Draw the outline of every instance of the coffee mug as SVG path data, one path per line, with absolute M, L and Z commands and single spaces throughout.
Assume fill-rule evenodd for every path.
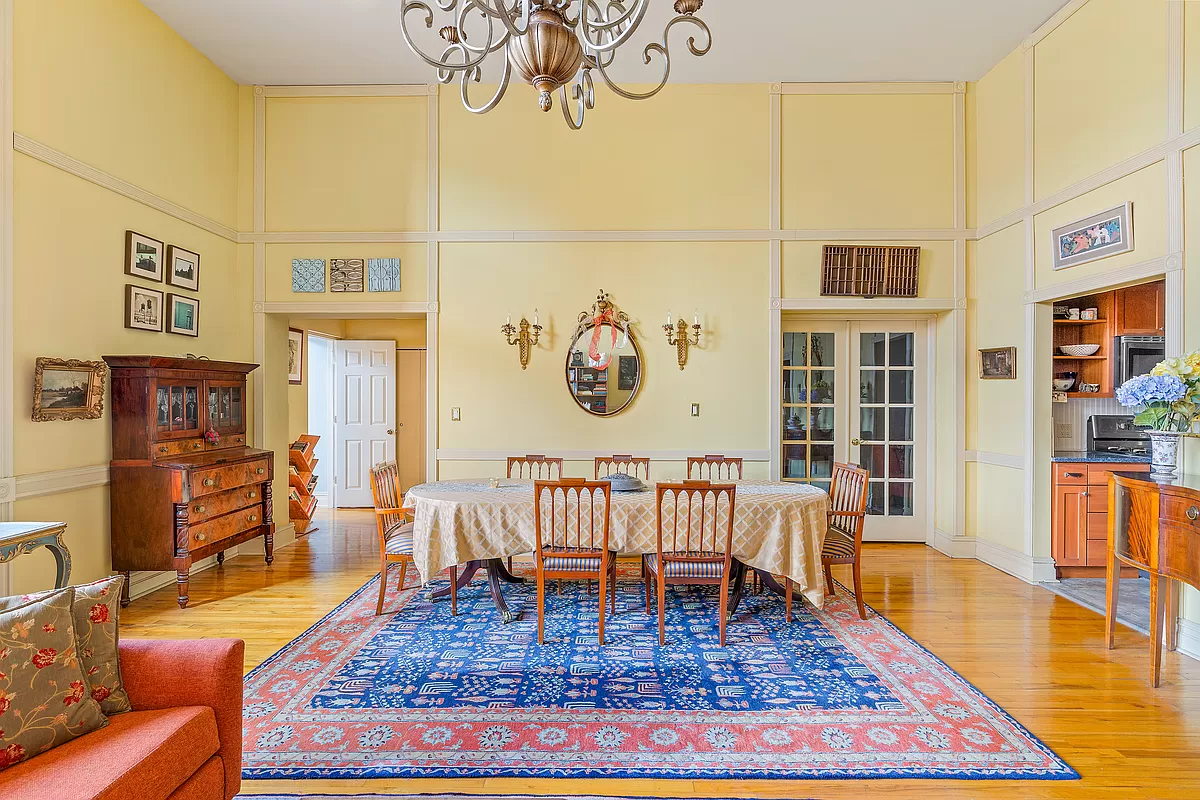
M 1078 308 L 1070 308 L 1068 314 L 1068 318 L 1072 320 L 1080 320 L 1081 310 Z
M 1098 308 L 1089 308 L 1083 310 L 1080 314 L 1080 320 L 1098 320 Z

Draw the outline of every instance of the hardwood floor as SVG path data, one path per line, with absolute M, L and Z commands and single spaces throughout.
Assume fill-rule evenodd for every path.
M 1048 591 L 1024 583 L 973 560 L 951 560 L 919 544 L 868 546 L 863 566 L 866 601 L 969 680 L 1056 751 L 1083 776 L 1081 781 L 694 781 L 489 779 L 477 780 L 246 781 L 243 792 L 328 793 L 434 792 L 635 795 L 674 797 L 851 798 L 862 796 L 908 798 L 1195 798 L 1200 795 L 1200 664 L 1176 653 L 1164 654 L 1162 688 L 1150 688 L 1148 639 L 1119 625 L 1117 651 L 1104 650 L 1104 618 Z M 247 670 L 260 663 L 318 620 L 378 571 L 373 517 L 367 512 L 340 512 L 318 516 L 319 531 L 278 552 L 271 568 L 246 555 L 192 578 L 190 607 L 178 609 L 173 586 L 137 601 L 122 612 L 122 636 L 162 638 L 240 637 L 246 640 Z

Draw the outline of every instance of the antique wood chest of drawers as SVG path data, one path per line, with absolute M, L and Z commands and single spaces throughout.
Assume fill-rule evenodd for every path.
M 247 374 L 257 367 L 253 364 L 155 356 L 105 356 L 112 373 L 111 549 L 113 569 L 126 573 L 137 570 L 176 570 L 179 606 L 187 606 L 190 568 L 195 561 L 214 555 L 222 561 L 224 551 L 252 539 L 263 537 L 267 565 L 273 561 L 273 533 L 272 502 L 273 452 L 246 447 Z

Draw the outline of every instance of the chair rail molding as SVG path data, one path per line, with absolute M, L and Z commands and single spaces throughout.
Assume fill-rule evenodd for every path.
M 21 499 L 68 492 L 99 486 L 107 486 L 110 482 L 109 464 L 102 464 L 20 475 L 15 477 L 15 491 L 16 499 Z
M 12 137 L 14 150 L 89 182 L 235 243 L 240 241 L 239 233 L 233 228 L 164 198 L 123 179 L 119 178 L 20 133 L 14 133 Z

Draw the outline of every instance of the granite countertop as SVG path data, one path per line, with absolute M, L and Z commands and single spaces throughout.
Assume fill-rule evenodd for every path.
M 1053 455 L 1051 461 L 1057 463 L 1149 463 L 1151 458 L 1147 455 L 1135 455 L 1098 451 L 1056 451 Z

